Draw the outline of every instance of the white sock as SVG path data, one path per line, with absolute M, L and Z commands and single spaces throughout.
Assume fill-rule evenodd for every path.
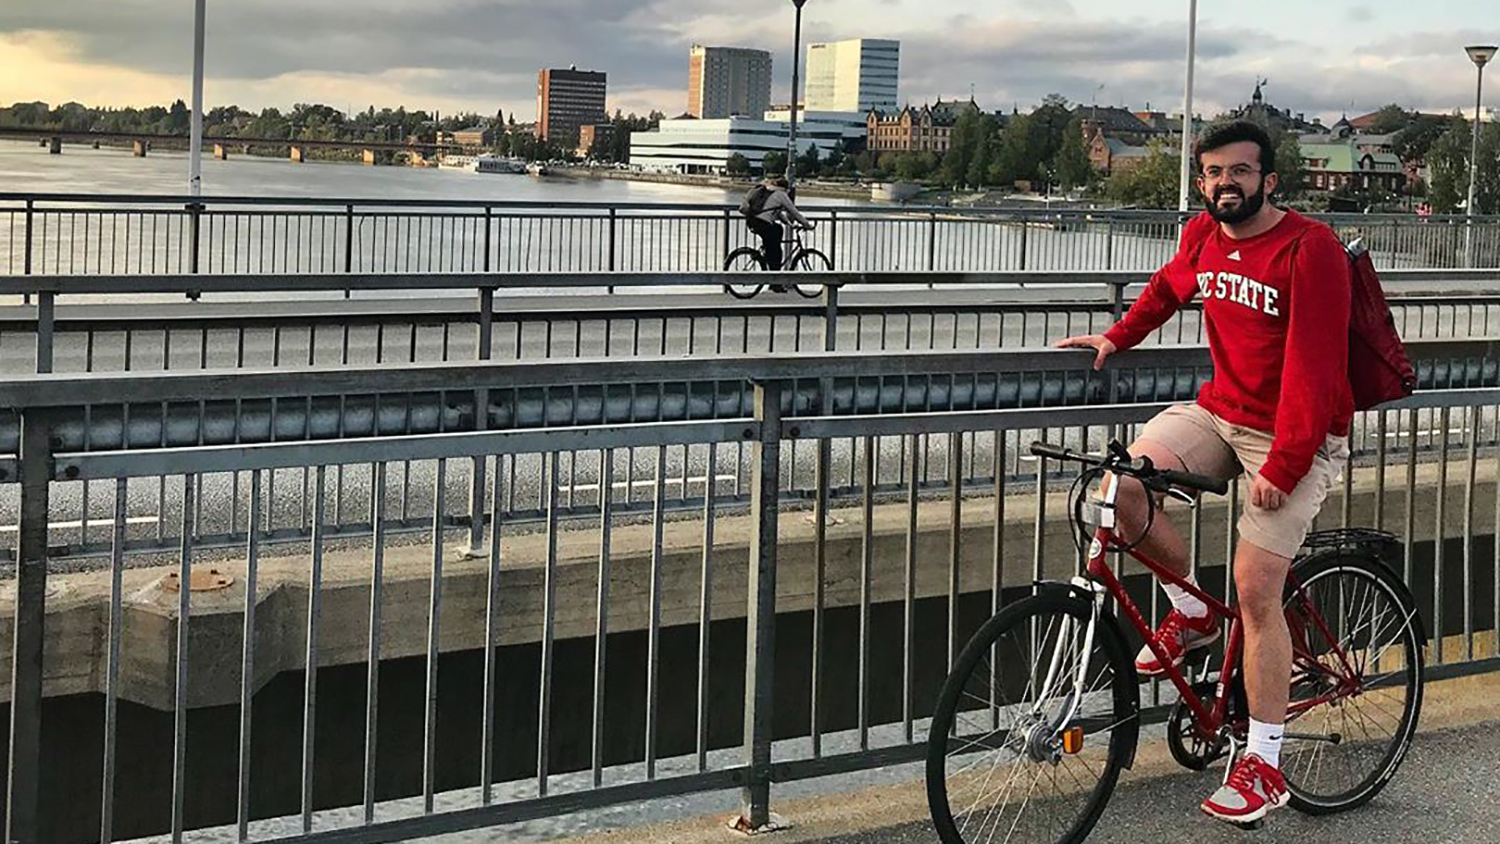
M 1282 744 L 1283 724 L 1270 724 L 1250 718 L 1248 741 L 1246 751 L 1258 756 L 1270 766 L 1279 768 L 1279 754 Z
M 1163 583 L 1162 587 L 1174 608 L 1186 616 L 1193 618 L 1203 617 L 1208 615 L 1209 610 L 1206 604 L 1200 599 L 1173 583 Z M 1195 587 L 1199 586 L 1195 578 L 1189 574 L 1186 581 Z

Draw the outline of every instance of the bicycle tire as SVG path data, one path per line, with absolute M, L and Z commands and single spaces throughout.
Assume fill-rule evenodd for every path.
M 765 270 L 764 257 L 758 249 L 749 246 L 736 248 L 726 256 L 723 268 L 725 272 L 744 272 L 761 271 Z M 752 299 L 762 291 L 765 285 L 761 283 L 747 284 L 733 284 L 727 283 L 723 285 L 724 291 L 735 298 L 743 300 Z
M 1007 820 L 1005 811 L 985 810 L 977 829 L 964 836 L 981 806 L 978 799 L 955 818 L 955 799 L 965 802 L 966 784 L 978 779 L 981 799 L 997 793 L 988 786 L 1000 764 L 1011 763 L 1005 784 L 1029 778 L 1031 783 L 1004 840 L 1034 844 L 1079 844 L 1089 835 L 1105 808 L 1123 767 L 1132 761 L 1139 730 L 1139 680 L 1124 638 L 1112 616 L 1101 614 L 1089 660 L 1088 687 L 1081 716 L 1067 723 L 1104 727 L 1083 737 L 1082 750 L 1055 761 L 1031 757 L 1039 730 L 1046 734 L 1071 695 L 1060 697 L 1056 711 L 1043 704 L 1040 717 L 1024 702 L 1000 703 L 1009 686 L 1024 685 L 1023 694 L 1038 685 L 1032 678 L 1041 668 L 1027 661 L 1028 642 L 1040 641 L 1042 650 L 1051 652 L 1051 629 L 1065 630 L 1069 620 L 1085 626 L 1094 609 L 1089 602 L 1062 591 L 1046 591 L 1008 606 L 981 626 L 959 655 L 938 699 L 928 739 L 926 785 L 932 821 L 943 844 L 975 844 L 997 813 L 996 829 Z M 971 727 L 975 712 L 982 719 L 987 709 L 992 726 L 976 725 L 987 734 L 973 742 L 962 728 L 953 735 L 955 722 Z M 1071 758 L 1079 763 L 1067 770 L 1077 788 L 1066 794 L 1059 786 L 1057 769 Z M 1039 798 L 1031 793 L 1051 767 L 1051 795 Z M 999 725 L 1005 716 L 1016 716 L 997 748 L 983 742 L 1003 733 Z M 950 773 L 950 760 L 979 755 L 980 760 Z M 994 758 L 994 767 L 982 773 L 974 770 L 986 758 Z M 976 676 L 988 700 L 969 691 Z M 1025 663 L 1018 676 L 999 674 L 1003 670 L 1014 670 L 1018 663 Z M 1078 775 L 1098 776 L 1091 790 Z M 1033 825 L 1043 825 L 1050 831 L 1033 835 Z M 1036 810 L 1034 819 L 1021 817 L 1028 807 Z M 1099 744 L 1103 731 L 1109 731 L 1107 744 Z M 1068 804 L 1080 804 L 1069 816 Z M 1028 830 L 1017 837 L 1024 820 Z M 997 799 L 999 807 L 1015 803 Z M 973 753 L 975 745 L 989 753 Z
M 1358 694 L 1338 697 L 1287 720 L 1280 765 L 1288 784 L 1291 805 L 1303 813 L 1322 815 L 1356 809 L 1378 794 L 1398 769 L 1409 749 L 1420 714 L 1424 682 L 1423 636 L 1411 597 L 1402 582 L 1373 553 L 1341 549 L 1310 556 L 1293 568 L 1301 590 L 1289 586 L 1284 601 L 1294 645 L 1292 701 L 1327 688 L 1330 679 L 1306 659 L 1319 657 L 1319 643 L 1330 644 L 1322 626 L 1306 618 L 1308 605 L 1317 610 L 1328 630 L 1340 639 L 1352 665 L 1369 684 Z M 1326 786 L 1327 776 L 1340 764 L 1352 773 L 1349 785 Z M 1340 741 L 1305 738 L 1316 725 Z M 1384 679 L 1363 677 L 1366 668 L 1380 669 L 1385 665 Z M 1370 733 L 1390 722 L 1390 735 L 1383 739 Z M 1398 715 L 1393 704 L 1394 691 L 1402 691 Z M 1326 598 L 1331 605 L 1319 610 Z
M 809 248 L 802 251 L 795 262 L 795 269 L 803 271 L 820 272 L 831 272 L 833 268 L 832 261 L 827 255 L 816 249 Z M 815 299 L 820 297 L 825 289 L 825 285 L 808 285 L 798 284 L 793 286 L 797 293 L 805 298 Z

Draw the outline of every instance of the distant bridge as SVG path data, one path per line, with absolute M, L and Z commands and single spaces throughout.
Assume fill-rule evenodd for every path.
M 212 144 L 215 157 L 225 159 L 233 147 L 245 148 L 255 146 L 284 146 L 290 148 L 290 159 L 303 162 L 308 148 L 362 150 L 366 164 L 377 164 L 381 153 L 405 152 L 420 160 L 431 154 L 462 150 L 459 144 L 435 142 L 377 141 L 204 136 L 204 144 Z M 60 154 L 64 142 L 92 144 L 107 142 L 121 143 L 130 142 L 137 156 L 145 156 L 154 144 L 161 142 L 189 143 L 191 139 L 186 135 L 137 132 L 74 130 L 34 127 L 0 127 L 0 139 L 39 140 L 48 145 L 51 153 Z

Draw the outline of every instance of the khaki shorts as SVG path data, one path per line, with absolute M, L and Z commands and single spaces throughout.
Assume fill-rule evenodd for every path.
M 1182 462 L 1187 471 L 1227 481 L 1243 475 L 1253 478 L 1265 461 L 1272 445 L 1273 434 L 1226 422 L 1195 403 L 1170 407 L 1148 422 L 1139 436 L 1165 447 Z M 1296 554 L 1341 471 L 1348 454 L 1347 437 L 1329 436 L 1316 454 L 1311 467 L 1281 508 L 1271 511 L 1251 505 L 1248 488 L 1242 490 L 1244 509 L 1237 526 L 1242 537 L 1257 547 L 1291 559 Z

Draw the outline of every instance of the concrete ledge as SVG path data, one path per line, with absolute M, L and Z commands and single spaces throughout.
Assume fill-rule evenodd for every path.
M 56 574 L 49 579 L 45 679 L 47 696 L 104 691 L 108 649 L 109 571 Z M 175 566 L 129 569 L 123 574 L 121 699 L 170 710 L 175 700 L 177 594 L 163 586 Z M 192 594 L 187 703 L 192 708 L 237 702 L 239 695 L 245 585 L 243 560 L 196 563 L 234 577 L 228 589 Z M 309 567 L 304 553 L 261 559 L 256 594 L 255 687 L 305 664 Z M 325 555 L 318 659 L 321 666 L 363 663 L 367 658 L 370 596 L 370 550 L 331 550 Z M 381 596 L 380 654 L 385 659 L 426 654 L 432 551 L 429 545 L 387 546 Z M 547 538 L 543 533 L 503 535 L 497 645 L 529 644 L 541 638 Z M 554 625 L 557 639 L 592 637 L 596 629 L 599 533 L 597 526 L 559 532 Z M 611 533 L 608 628 L 611 633 L 645 629 L 650 609 L 652 530 L 649 524 L 616 525 Z M 455 652 L 483 648 L 489 560 L 459 558 L 456 546 L 444 549 L 440 651 Z M 663 525 L 662 624 L 669 627 L 700 622 L 702 521 L 688 518 Z M 811 512 L 783 512 L 780 524 L 778 612 L 808 611 L 815 604 L 816 552 Z M 712 567 L 711 616 L 717 620 L 745 617 L 748 516 L 723 514 L 716 519 Z M 854 606 L 859 603 L 863 532 L 859 507 L 835 509 L 827 533 L 823 579 L 826 608 Z M 871 603 L 899 602 L 904 599 L 908 509 L 904 501 L 877 505 L 873 531 Z M 921 501 L 917 515 L 915 595 L 919 598 L 948 594 L 952 504 L 943 499 Z M 988 592 L 995 569 L 996 500 L 990 497 L 964 500 L 960 534 L 960 592 Z M 1001 575 L 1006 587 L 1026 585 L 1036 576 L 1036 494 L 1006 496 Z M 1055 579 L 1073 575 L 1076 554 L 1062 514 L 1064 492 L 1048 493 L 1040 576 Z M 1225 557 L 1227 500 L 1204 501 L 1200 544 L 1204 564 L 1220 565 Z M 13 581 L 0 585 L 0 700 L 9 700 L 15 591 Z M 1434 535 L 1437 465 L 1419 466 L 1418 540 Z M 1354 524 L 1370 523 L 1374 504 L 1374 468 L 1356 470 Z M 1463 470 L 1450 471 L 1447 537 L 1462 531 Z M 1494 512 L 1494 465 L 1481 466 L 1474 505 L 1478 513 Z M 1398 524 L 1405 510 L 1404 493 L 1387 489 L 1387 524 Z M 1336 523 L 1341 506 L 1338 489 L 1325 509 L 1324 525 Z M 1389 484 L 1404 481 L 1404 469 L 1389 467 Z

